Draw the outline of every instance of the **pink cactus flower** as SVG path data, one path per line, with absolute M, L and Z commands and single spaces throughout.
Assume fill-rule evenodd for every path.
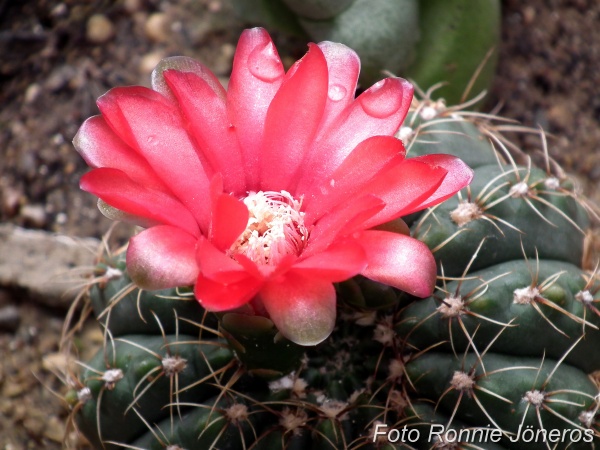
M 164 59 L 152 74 L 152 87 L 115 87 L 97 100 L 101 114 L 85 121 L 73 142 L 92 170 L 81 178 L 81 188 L 99 197 L 99 207 L 108 218 L 136 223 L 147 229 L 132 238 L 127 251 L 127 268 L 136 285 L 149 290 L 193 284 L 196 298 L 208 311 L 226 311 L 249 305 L 255 313 L 269 317 L 284 336 L 302 345 L 315 345 L 329 336 L 335 324 L 336 298 L 333 284 L 360 274 L 421 297 L 431 295 L 437 271 L 431 252 L 423 243 L 404 234 L 375 228 L 379 225 L 443 201 L 471 182 L 472 172 L 463 162 L 446 154 L 407 158 L 401 141 L 393 137 L 406 115 L 414 92 L 411 84 L 400 78 L 386 78 L 354 98 L 360 63 L 356 53 L 343 45 L 330 42 L 309 45 L 308 53 L 286 72 L 267 31 L 257 28 L 244 31 L 239 42 L 227 91 L 204 65 L 184 56 Z

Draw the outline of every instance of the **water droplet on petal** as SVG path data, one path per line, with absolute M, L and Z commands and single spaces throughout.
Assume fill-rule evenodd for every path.
M 147 137 L 147 143 L 150 144 L 154 141 L 155 137 L 156 136 L 151 135 Z
M 253 50 L 248 57 L 248 61 L 247 62 L 250 73 L 262 81 L 267 82 L 271 82 L 284 75 L 284 73 L 281 62 L 273 44 L 270 42 L 263 47 L 258 47 Z
M 369 115 L 373 117 L 382 119 L 388 117 L 397 111 L 400 107 L 403 100 L 402 91 L 392 79 L 385 79 L 376 83 L 358 98 L 365 112 Z
M 347 94 L 347 90 L 343 86 L 335 84 L 329 86 L 328 95 L 329 99 L 335 102 L 342 100 L 346 95 Z

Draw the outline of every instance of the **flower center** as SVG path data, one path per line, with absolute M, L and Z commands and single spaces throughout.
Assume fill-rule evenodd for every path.
M 306 246 L 309 234 L 304 222 L 304 213 L 300 211 L 302 202 L 295 199 L 287 192 L 262 191 L 255 193 L 251 192 L 243 201 L 249 211 L 249 220 L 246 228 L 229 250 L 229 255 L 243 254 L 256 263 L 262 265 L 277 265 L 283 257 L 292 254 L 299 255 Z

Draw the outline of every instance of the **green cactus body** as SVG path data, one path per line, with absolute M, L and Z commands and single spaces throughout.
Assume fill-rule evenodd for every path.
M 361 79 L 365 85 L 369 85 L 378 80 L 383 78 L 383 71 L 387 70 L 396 73 L 402 73 L 414 58 L 414 50 L 419 37 L 419 25 L 418 21 L 419 7 L 417 0 L 355 0 L 349 6 L 334 17 L 327 20 L 315 20 L 304 17 L 299 17 L 299 22 L 311 39 L 317 42 L 326 40 L 343 43 L 356 51 L 361 58 Z
M 479 355 L 470 353 L 464 357 L 457 358 L 452 354 L 431 352 L 407 364 L 406 369 L 408 377 L 423 397 L 437 400 L 439 408 L 474 426 L 485 427 L 490 425 L 504 432 L 502 443 L 513 448 L 546 448 L 543 430 L 556 430 L 552 436 L 545 437 L 551 444 L 561 444 L 561 449 L 573 441 L 589 442 L 593 441 L 593 431 L 573 427 L 592 404 L 597 393 L 597 388 L 589 379 L 585 373 L 555 360 L 523 357 L 518 358 L 490 353 Z M 518 437 L 519 427 L 523 430 L 531 428 L 537 438 L 528 441 L 529 435 Z
M 91 286 L 90 293 L 91 305 L 95 315 L 103 326 L 109 329 L 113 337 L 129 334 L 160 334 L 161 330 L 170 334 L 178 331 L 182 333 L 197 333 L 198 327 L 192 323 L 203 322 L 207 326 L 216 326 L 217 321 L 213 315 L 205 315 L 204 311 L 191 294 L 190 290 L 184 287 L 179 289 L 170 289 L 159 291 L 141 291 L 135 287 L 126 272 L 124 254 L 114 257 L 107 257 L 97 265 L 96 273 L 101 281 Z
M 595 417 L 598 388 L 588 375 L 600 368 L 598 318 L 592 299 L 599 289 L 597 278 L 580 268 L 585 251 L 584 232 L 589 226 L 588 216 L 570 182 L 539 168 L 516 165 L 502 141 L 487 124 L 459 126 L 461 115 L 438 101 L 423 106 L 409 131 L 431 129 L 433 139 L 465 142 L 465 146 L 448 145 L 444 150 L 459 155 L 475 169 L 475 177 L 469 188 L 455 197 L 421 215 L 412 225 L 412 232 L 433 249 L 440 275 L 437 292 L 430 298 L 413 302 L 400 312 L 395 327 L 411 357 L 406 364 L 406 373 L 413 396 L 435 407 L 434 411 L 407 409 L 410 423 L 421 423 L 420 427 L 459 427 L 462 431 L 484 426 L 503 431 L 496 444 L 506 448 L 592 448 L 599 437 L 589 417 Z M 424 136 L 405 132 L 414 155 L 424 154 Z M 495 147 L 504 149 L 493 164 L 485 164 L 484 156 L 490 153 L 484 142 L 489 135 Z M 479 444 L 475 442 L 464 442 L 465 448 Z M 482 446 L 488 449 L 489 437 Z
M 489 266 L 495 263 L 519 259 L 524 255 L 532 259 L 536 257 L 566 261 L 579 265 L 583 255 L 583 231 L 588 225 L 587 214 L 574 198 L 563 188 L 550 186 L 548 174 L 544 170 L 522 167 L 500 166 L 496 164 L 475 168 L 475 178 L 467 191 L 462 193 L 462 198 L 454 197 L 426 215 L 413 228 L 414 234 L 431 248 L 436 250 L 436 256 L 446 276 L 460 276 L 481 244 L 481 248 L 472 262 L 471 270 Z M 559 229 L 564 231 L 560 239 L 554 239 Z
M 128 442 L 147 429 L 144 421 L 152 423 L 168 415 L 175 406 L 167 406 L 190 401 L 201 401 L 219 391 L 209 383 L 214 383 L 219 371 L 232 360 L 232 353 L 221 341 L 199 342 L 195 336 L 165 336 L 129 335 L 125 338 L 114 340 L 97 354 L 87 366 L 80 379 L 89 391 L 89 397 L 84 400 L 78 419 L 78 423 L 82 431 L 100 446 L 100 442 Z M 205 378 L 207 382 L 194 386 L 196 382 Z M 138 417 L 138 411 L 144 412 Z
M 264 0 L 233 0 L 233 5 L 237 12 L 244 20 L 278 28 L 288 33 L 315 41 L 329 41 L 340 42 L 356 50 L 362 62 L 361 81 L 367 86 L 385 77 L 385 72 L 390 72 L 413 80 L 423 88 L 438 83 L 445 83 L 434 95 L 445 98 L 450 104 L 460 103 L 465 93 L 477 95 L 488 88 L 492 81 L 496 66 L 500 39 L 500 0 Z
M 308 449 L 491 449 L 546 448 L 592 449 L 600 446 L 598 387 L 591 375 L 600 369 L 600 281 L 597 274 L 581 268 L 588 217 L 570 182 L 545 170 L 514 163 L 509 151 L 495 152 L 505 145 L 488 120 L 427 100 L 416 103 L 400 134 L 411 157 L 433 152 L 456 154 L 475 168 L 476 177 L 469 189 L 412 219 L 411 233 L 431 247 L 440 270 L 435 294 L 421 301 L 360 276 L 337 285 L 339 310 L 336 327 L 331 337 L 317 347 L 301 348 L 283 339 L 267 318 L 246 316 L 244 310 L 216 315 L 206 313 L 189 294 L 189 289 L 144 293 L 131 285 L 121 258 L 105 258 L 98 267 L 95 284 L 89 289 L 90 303 L 104 330 L 105 346 L 84 366 L 68 396 L 78 428 L 96 448 L 273 450 Z M 397 221 L 388 228 L 407 233 L 407 226 Z
M 434 95 L 443 98 L 450 104 L 457 104 L 467 99 L 462 98 L 472 77 L 477 74 L 471 89 L 471 94 L 477 95 L 488 87 L 494 75 L 498 53 L 497 47 L 500 40 L 500 2 L 493 0 L 419 0 L 420 26 L 422 37 L 417 46 L 416 59 L 407 70 L 406 76 L 417 81 L 423 87 L 431 86 L 437 83 L 445 83 Z M 481 71 L 476 72 L 481 65 Z
M 469 162 L 469 166 L 474 169 L 487 165 L 495 165 L 498 161 L 498 155 L 488 137 L 479 129 L 475 123 L 465 120 L 461 117 L 448 116 L 437 120 L 424 120 L 423 117 L 428 117 L 431 113 L 435 117 L 437 113 L 434 106 L 422 105 L 420 109 L 409 115 L 398 133 L 400 138 L 409 143 L 408 152 L 410 156 L 418 156 L 443 153 L 452 154 L 464 160 Z
M 499 443 L 502 438 L 502 434 L 487 426 L 481 427 L 468 427 L 462 422 L 456 419 L 450 420 L 450 416 L 440 413 L 439 409 L 430 403 L 420 402 L 415 402 L 406 409 L 406 420 L 402 425 L 407 428 L 405 440 L 410 442 L 408 433 L 411 429 L 419 431 L 412 433 L 413 448 L 421 448 L 442 447 L 446 445 L 453 445 L 459 449 L 471 449 L 474 440 L 485 442 L 485 450 L 501 450 L 505 448 Z M 451 423 L 450 427 L 441 425 Z
M 205 407 L 198 407 L 187 413 L 174 422 L 171 417 L 165 419 L 155 427 L 155 434 L 147 433 L 133 443 L 133 447 L 151 450 L 161 450 L 170 445 L 177 449 L 207 448 L 217 448 L 225 450 L 243 448 L 244 442 L 255 440 L 253 431 L 256 424 L 260 419 L 260 412 L 250 411 L 245 403 L 228 403 L 225 399 L 212 398 L 206 401 Z
M 481 349 L 492 343 L 494 351 L 506 354 L 528 356 L 544 354 L 548 357 L 559 359 L 566 354 L 565 361 L 587 372 L 597 369 L 600 358 L 600 346 L 596 345 L 600 338 L 600 318 L 589 310 L 582 300 L 582 292 L 586 291 L 585 273 L 573 265 L 557 261 L 541 260 L 537 263 L 523 260 L 518 260 L 499 264 L 483 270 L 471 273 L 468 279 L 448 282 L 439 295 L 413 303 L 404 310 L 396 329 L 399 334 L 407 336 L 406 344 L 412 348 L 421 350 L 444 341 L 444 346 L 437 347 L 464 353 L 471 345 Z M 575 348 L 569 351 L 575 339 L 585 333 L 585 337 Z

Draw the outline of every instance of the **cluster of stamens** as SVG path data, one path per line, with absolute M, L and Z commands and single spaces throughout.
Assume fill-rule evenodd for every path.
M 300 211 L 302 202 L 295 199 L 287 192 L 262 191 L 250 194 L 242 200 L 249 210 L 249 220 L 246 228 L 229 250 L 229 255 L 243 254 L 258 265 L 277 265 L 283 257 L 291 254 L 299 255 L 307 244 L 309 232 L 304 223 L 304 212 Z

